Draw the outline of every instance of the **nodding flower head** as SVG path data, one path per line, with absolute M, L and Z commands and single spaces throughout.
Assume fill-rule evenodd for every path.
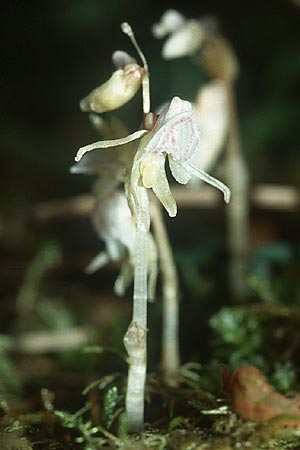
M 135 59 L 123 51 L 115 51 L 112 56 L 112 60 L 117 69 L 107 81 L 95 89 L 86 97 L 80 101 L 80 107 L 83 112 L 92 112 L 101 113 L 114 110 L 126 104 L 137 92 L 141 86 L 143 78 L 145 74 L 145 69 L 136 63 Z
M 139 130 L 124 138 L 110 141 L 100 141 L 82 148 L 80 148 L 74 160 L 79 161 L 86 152 L 99 148 L 107 148 L 125 144 L 141 137 L 132 165 L 131 180 L 131 186 L 141 185 L 147 188 L 151 188 L 171 216 L 175 216 L 177 212 L 177 206 L 170 189 L 165 169 L 165 162 L 168 157 L 171 172 L 176 181 L 182 184 L 187 184 L 193 175 L 206 182 L 216 187 L 222 191 L 226 202 L 230 200 L 230 190 L 223 183 L 197 168 L 191 162 L 195 154 L 199 150 L 200 134 L 196 118 L 191 103 L 183 100 L 178 97 L 174 97 L 163 109 L 157 121 L 152 130 Z
M 135 163 L 140 163 L 140 172 L 141 182 L 144 187 L 153 189 L 153 191 L 167 210 L 170 216 L 175 216 L 177 212 L 176 203 L 171 193 L 165 170 L 165 162 L 167 158 L 168 160 L 171 172 L 176 181 L 182 184 L 187 184 L 193 175 L 222 190 L 226 202 L 228 202 L 230 197 L 230 191 L 224 184 L 193 166 L 191 162 L 199 148 L 200 140 L 200 134 L 197 121 L 191 103 L 183 100 L 178 97 L 174 97 L 162 111 L 152 131 L 142 139 L 140 146 L 143 145 L 143 151 Z

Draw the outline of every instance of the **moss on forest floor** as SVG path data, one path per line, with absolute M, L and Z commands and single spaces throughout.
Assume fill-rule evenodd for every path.
M 26 411 L 19 413 L 13 409 L 2 416 L 0 423 L 1 430 L 0 439 L 0 450 L 97 450 L 103 449 L 114 450 L 120 448 L 126 450 L 225 450 L 247 449 L 251 450 L 270 449 L 300 449 L 300 430 L 284 427 L 279 420 L 275 420 L 258 424 L 243 421 L 230 408 L 229 399 L 224 396 L 219 398 L 193 386 L 193 381 L 182 382 L 178 388 L 169 388 L 163 384 L 158 375 L 151 375 L 148 381 L 148 396 L 154 400 L 146 406 L 146 416 L 156 416 L 161 418 L 147 423 L 143 432 L 131 435 L 126 434 L 126 423 L 121 405 L 123 400 L 121 384 L 125 381 L 119 376 L 119 386 L 115 378 L 105 377 L 96 384 L 91 385 L 90 393 L 106 381 L 105 393 L 99 404 L 94 404 L 91 395 L 82 408 L 74 413 L 54 410 L 50 404 L 47 409 L 36 412 Z M 68 399 L 68 404 L 73 402 Z

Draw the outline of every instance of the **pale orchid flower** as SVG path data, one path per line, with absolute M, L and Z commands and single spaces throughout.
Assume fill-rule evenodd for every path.
M 229 108 L 226 83 L 222 80 L 214 80 L 203 85 L 199 90 L 193 105 L 198 122 L 201 126 L 201 140 L 200 151 L 196 153 L 192 163 L 203 170 L 210 170 L 216 166 L 226 142 L 228 136 L 230 111 Z M 190 183 L 199 186 L 199 179 L 193 177 Z
M 168 160 L 171 172 L 176 181 L 182 184 L 187 184 L 193 175 L 223 191 L 225 202 L 229 203 L 230 195 L 230 189 L 220 181 L 194 166 L 192 160 L 199 149 L 200 135 L 197 120 L 190 102 L 174 97 L 163 109 L 151 131 L 145 130 L 139 130 L 121 139 L 101 141 L 83 147 L 78 150 L 75 159 L 78 163 L 84 154 L 98 148 L 108 148 L 118 146 L 141 138 L 132 166 L 129 188 L 130 191 L 134 192 L 134 186 L 141 186 L 152 189 L 171 217 L 177 216 L 177 206 L 171 192 L 165 169 L 166 158 Z M 136 203 L 134 199 L 135 195 L 133 192 L 132 202 Z
M 170 59 L 193 55 L 198 51 L 203 44 L 205 37 L 205 33 L 202 24 L 199 20 L 188 19 L 176 10 L 171 9 L 166 11 L 161 17 L 159 22 L 154 24 L 152 28 L 152 32 L 155 37 L 159 39 L 168 36 L 162 48 L 162 55 L 164 59 Z

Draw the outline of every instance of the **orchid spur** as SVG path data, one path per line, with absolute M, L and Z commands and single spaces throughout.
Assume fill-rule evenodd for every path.
M 230 189 L 220 181 L 194 166 L 191 161 L 199 148 L 200 134 L 196 117 L 190 102 L 174 97 L 163 109 L 152 130 L 142 129 L 120 139 L 101 141 L 83 147 L 78 150 L 75 159 L 78 163 L 84 154 L 95 149 L 116 147 L 141 138 L 132 166 L 131 182 L 146 188 L 151 188 L 172 218 L 177 215 L 177 206 L 171 192 L 165 169 L 166 158 L 168 160 L 171 172 L 176 181 L 182 184 L 187 184 L 193 175 L 219 189 L 223 192 L 225 202 L 228 203 L 230 199 Z

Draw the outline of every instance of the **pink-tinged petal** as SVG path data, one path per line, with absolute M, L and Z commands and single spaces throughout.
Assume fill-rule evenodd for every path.
M 190 102 L 182 100 L 178 97 L 174 97 L 170 103 L 163 109 L 154 128 L 151 133 L 151 138 L 145 148 L 146 152 L 151 153 L 166 153 L 172 156 L 175 161 L 188 161 L 192 159 L 199 146 L 200 139 L 200 135 L 197 121 Z

